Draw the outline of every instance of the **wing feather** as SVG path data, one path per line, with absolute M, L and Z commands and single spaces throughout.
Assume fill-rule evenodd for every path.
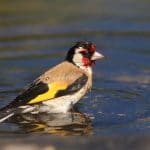
M 65 81 L 65 82 L 60 81 L 56 82 L 57 81 L 50 83 L 43 83 L 42 81 L 38 80 L 32 84 L 26 89 L 18 96 L 17 96 L 15 100 L 7 106 L 8 108 L 15 107 L 28 104 L 35 104 L 44 101 L 56 98 L 57 97 L 64 96 L 70 94 L 72 94 L 76 92 L 82 88 L 86 83 L 88 79 L 88 78 L 85 74 L 81 74 L 83 75 L 79 77 L 70 85 L 67 84 L 69 83 Z
M 45 85 L 46 87 L 47 85 L 47 91 L 44 92 L 38 95 L 34 98 L 29 101 L 28 104 L 31 104 L 40 102 L 45 100 L 49 100 L 55 98 L 56 93 L 60 90 L 65 90 L 68 86 L 69 85 L 65 82 L 53 82 L 53 83 Z

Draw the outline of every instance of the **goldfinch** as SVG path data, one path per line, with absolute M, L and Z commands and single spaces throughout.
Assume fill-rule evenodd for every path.
M 78 42 L 72 47 L 69 50 L 64 61 L 50 69 L 43 74 L 35 80 L 18 95 L 11 103 L 0 110 L 0 123 L 12 116 L 16 114 L 25 113 L 30 113 L 34 114 L 41 113 L 65 113 L 69 111 L 87 92 L 92 86 L 92 67 L 95 63 L 95 60 L 103 58 L 104 56 L 96 51 L 96 45 L 91 42 L 83 41 Z

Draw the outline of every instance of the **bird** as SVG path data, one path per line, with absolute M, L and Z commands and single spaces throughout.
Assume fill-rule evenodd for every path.
M 33 114 L 46 113 L 65 113 L 69 112 L 78 101 L 91 89 L 92 85 L 92 79 L 93 73 L 92 68 L 95 64 L 95 61 L 104 57 L 104 55 L 96 51 L 96 46 L 94 43 L 87 41 L 78 41 L 69 49 L 64 60 L 57 65 L 49 69 L 36 79 L 30 84 L 24 88 L 14 100 L 7 105 L 0 109 L 0 122 L 3 122 L 9 118 L 17 114 L 22 114 L 29 113 Z

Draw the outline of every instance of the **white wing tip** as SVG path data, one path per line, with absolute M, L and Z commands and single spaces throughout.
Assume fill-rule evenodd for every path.
M 15 114 L 13 113 L 10 114 L 0 119 L 0 123 L 4 122 L 6 120 Z

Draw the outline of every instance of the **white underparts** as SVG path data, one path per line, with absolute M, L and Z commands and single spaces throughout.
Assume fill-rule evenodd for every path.
M 48 101 L 44 101 L 43 104 L 44 105 L 41 105 L 39 110 L 41 111 L 39 112 L 46 112 L 44 111 L 51 113 L 65 113 L 69 111 L 73 106 L 75 104 L 84 96 L 87 90 L 87 86 L 84 86 L 84 87 L 74 94 L 72 95 L 70 95 L 59 97 L 53 100 Z

